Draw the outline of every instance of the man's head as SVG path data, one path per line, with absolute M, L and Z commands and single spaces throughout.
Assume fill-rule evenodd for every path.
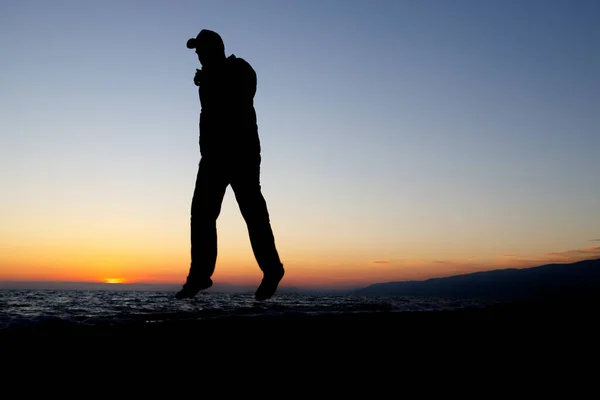
M 214 31 L 202 29 L 196 38 L 192 38 L 187 41 L 187 48 L 191 49 L 195 49 L 196 53 L 201 64 L 206 67 L 218 63 L 226 58 L 225 55 L 225 50 L 224 43 L 220 35 Z

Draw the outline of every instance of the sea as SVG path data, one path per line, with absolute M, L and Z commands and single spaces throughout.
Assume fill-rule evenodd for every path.
M 81 290 L 46 290 L 0 289 L 0 330 L 7 330 L 14 327 L 35 326 L 60 323 L 91 326 L 123 324 L 133 322 L 157 323 L 171 321 L 209 319 L 229 317 L 249 317 L 262 315 L 282 316 L 306 314 L 322 314 L 380 312 L 425 312 L 486 307 L 492 303 L 479 300 L 454 298 L 416 297 L 370 297 L 350 295 L 332 295 L 293 293 L 279 293 L 271 299 L 261 302 L 256 301 L 252 293 L 233 293 L 201 292 L 194 299 L 176 300 L 173 292 L 145 291 Z

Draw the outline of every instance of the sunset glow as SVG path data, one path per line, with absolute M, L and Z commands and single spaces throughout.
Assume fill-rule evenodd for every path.
M 0 281 L 56 281 L 122 283 L 184 283 L 190 264 L 190 206 L 200 157 L 198 131 L 200 104 L 193 77 L 199 65 L 197 55 L 184 45 L 203 28 L 216 30 L 224 38 L 226 51 L 248 61 L 257 72 L 258 84 L 255 101 L 262 151 L 261 184 L 281 260 L 287 272 L 281 286 L 312 287 L 358 287 L 377 282 L 423 279 L 502 268 L 519 268 L 600 258 L 600 156 L 600 78 L 600 48 L 597 44 L 597 2 L 440 1 L 338 2 L 274 2 L 258 7 L 255 2 L 139 2 L 53 2 L 4 2 L 0 27 L 2 55 L 0 141 Z M 228 187 L 218 218 L 218 254 L 214 283 L 257 285 L 262 278 L 234 192 Z
M 103 281 L 108 284 L 119 284 L 126 283 L 124 279 L 118 278 L 107 278 Z

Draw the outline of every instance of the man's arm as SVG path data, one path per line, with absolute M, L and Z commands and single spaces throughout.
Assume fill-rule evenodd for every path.
M 256 93 L 257 85 L 257 76 L 254 70 L 249 63 L 242 59 L 238 59 L 238 64 L 240 80 L 239 83 L 240 89 L 240 93 L 244 99 L 251 100 L 253 99 Z

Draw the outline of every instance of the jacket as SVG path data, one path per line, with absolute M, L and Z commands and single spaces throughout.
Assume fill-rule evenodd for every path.
M 213 154 L 253 155 L 260 154 L 260 145 L 256 114 L 254 107 L 254 97 L 256 92 L 257 80 L 255 70 L 243 59 L 232 55 L 226 58 L 222 68 L 211 70 L 205 69 L 199 70 L 200 78 L 198 82 L 201 108 L 200 117 L 200 151 L 203 156 Z

